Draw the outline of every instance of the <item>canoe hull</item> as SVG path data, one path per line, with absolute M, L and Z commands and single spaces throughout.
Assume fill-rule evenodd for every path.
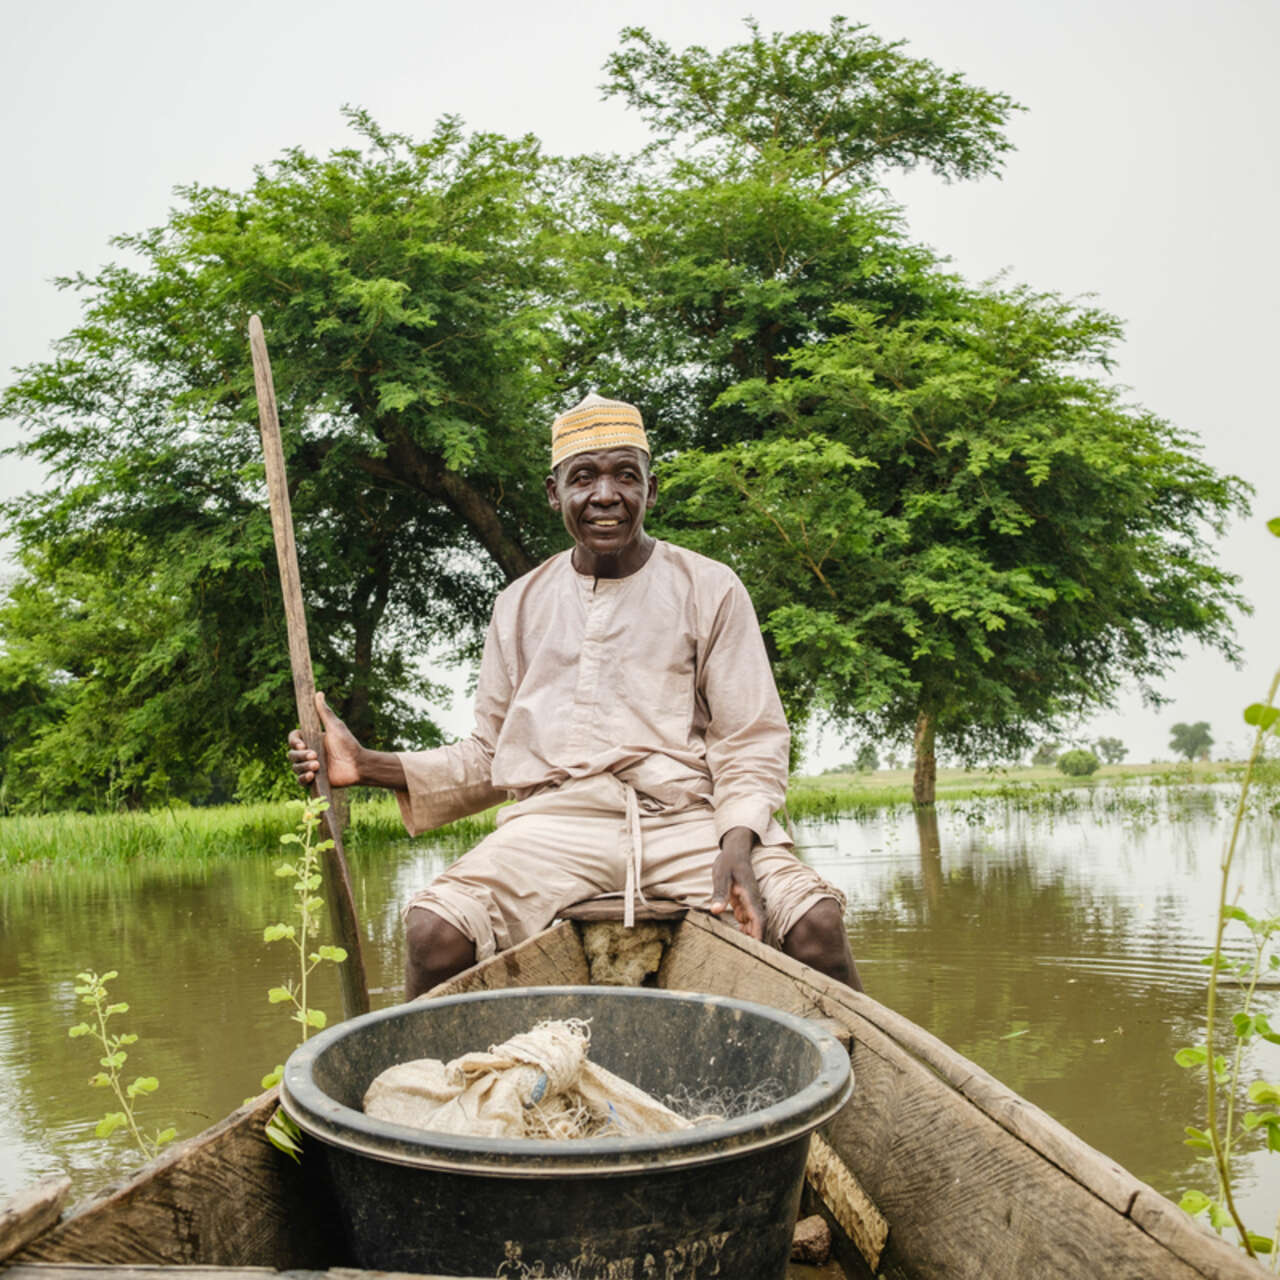
M 896 1280 L 1065 1280 L 1122 1276 L 1135 1280 L 1256 1280 L 1267 1273 L 1223 1240 L 1204 1230 L 1163 1197 L 925 1031 L 862 993 L 855 992 L 699 912 L 682 919 L 647 923 L 629 941 L 648 940 L 640 979 L 668 989 L 709 992 L 762 1003 L 823 1022 L 849 1038 L 855 1087 L 850 1103 L 821 1130 L 814 1147 L 830 1156 L 824 1171 L 811 1164 L 807 1201 L 833 1223 L 839 1255 L 849 1276 Z M 312 1268 L 349 1266 L 345 1246 L 335 1236 L 328 1192 L 267 1144 L 260 1131 L 275 1102 L 270 1093 L 157 1161 L 120 1191 L 91 1203 L 27 1246 L 13 1261 Z M 617 926 L 566 921 L 438 987 L 432 996 L 515 986 L 569 985 L 616 980 L 618 949 L 606 933 Z M 634 962 L 620 966 L 631 982 L 638 979 Z M 5 1280 L 32 1280 L 19 1271 Z

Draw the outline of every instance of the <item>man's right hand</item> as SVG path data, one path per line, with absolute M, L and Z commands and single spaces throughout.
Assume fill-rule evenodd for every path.
M 328 708 L 323 693 L 316 692 L 315 704 L 322 723 L 324 738 L 323 742 L 330 785 L 335 788 L 357 785 L 361 781 L 359 762 L 362 747 L 343 721 Z M 298 780 L 303 787 L 309 787 L 317 772 L 317 754 L 305 741 L 300 730 L 295 728 L 288 737 L 288 758 Z

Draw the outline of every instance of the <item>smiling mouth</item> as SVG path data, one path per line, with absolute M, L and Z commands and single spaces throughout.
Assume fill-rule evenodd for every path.
M 614 518 L 612 519 L 599 519 L 587 521 L 591 526 L 597 528 L 613 528 L 619 526 L 622 522 L 621 520 Z

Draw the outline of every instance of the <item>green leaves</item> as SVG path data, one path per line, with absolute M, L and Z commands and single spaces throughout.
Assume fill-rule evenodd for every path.
M 125 1126 L 128 1122 L 128 1116 L 123 1112 L 113 1112 L 105 1115 L 100 1119 L 95 1127 L 95 1135 L 100 1138 L 107 1138 L 119 1128 Z
M 279 728 L 293 712 L 244 323 L 255 311 L 265 320 L 279 398 L 307 606 L 324 622 L 312 638 L 327 685 L 346 691 L 353 730 L 370 745 L 436 745 L 438 727 L 404 696 L 403 672 L 430 647 L 474 649 L 499 582 L 530 568 L 553 543 L 555 524 L 541 492 L 538 458 L 565 373 L 556 356 L 570 341 L 547 317 L 565 295 L 547 162 L 532 139 L 464 135 L 457 120 L 444 120 L 426 141 L 380 130 L 363 112 L 349 112 L 353 144 L 322 157 L 289 149 L 242 190 L 187 186 L 163 225 L 116 241 L 130 262 L 67 281 L 82 311 L 53 359 L 20 371 L 0 398 L 0 414 L 20 425 L 21 452 L 44 463 L 59 485 L 9 505 L 4 524 L 18 540 L 22 574 L 0 603 L 0 766 L 5 794 L 26 808 L 139 806 L 230 792 L 265 797 L 282 789 Z
M 623 29 L 623 47 L 606 61 L 605 94 L 621 96 L 644 118 L 662 142 L 705 143 L 727 168 L 750 166 L 819 185 L 862 183 L 884 169 L 926 164 L 946 177 L 973 177 L 997 170 L 1009 144 L 1002 131 L 1009 115 L 1020 108 L 1008 96 L 978 89 L 924 60 L 906 57 L 899 46 L 879 40 L 864 26 L 837 16 L 827 30 L 765 35 L 753 19 L 746 22 L 749 40 L 714 53 L 696 45 L 678 53 L 639 26 Z
M 1273 731 L 1280 716 L 1280 708 L 1270 705 L 1254 703 L 1245 709 L 1244 714 L 1245 723 L 1256 727 L 1263 732 Z
M 296 1162 L 300 1162 L 302 1134 L 294 1122 L 278 1107 L 264 1127 L 265 1135 L 273 1146 L 287 1154 Z M 269 1087 L 265 1081 L 270 1077 L 264 1079 L 264 1087 Z
M 323 943 L 311 950 L 308 946 L 318 927 L 318 913 L 324 902 L 314 893 L 323 884 L 318 862 L 319 854 L 333 845 L 331 840 L 318 840 L 322 815 L 329 807 L 324 799 L 291 802 L 290 807 L 300 809 L 296 830 L 281 838 L 284 843 L 298 846 L 297 861 L 277 866 L 275 873 L 278 878 L 292 878 L 295 909 L 299 921 L 296 926 L 277 923 L 264 927 L 263 942 L 288 941 L 293 945 L 297 956 L 298 976 L 268 990 L 267 997 L 270 1004 L 288 1004 L 292 1006 L 292 1020 L 301 1027 L 304 1041 L 311 1030 L 323 1029 L 328 1023 L 324 1012 L 309 1005 L 308 983 L 311 974 L 320 963 L 343 963 L 347 958 L 347 951 L 339 946 Z M 279 1079 L 278 1073 L 273 1073 L 264 1080 L 263 1088 Z
M 105 1069 L 96 1073 L 88 1079 L 89 1087 L 112 1090 L 121 1109 L 109 1112 L 98 1121 L 94 1131 L 99 1138 L 108 1138 L 119 1129 L 126 1127 L 143 1155 L 149 1158 L 176 1135 L 176 1130 L 168 1127 L 149 1138 L 140 1131 L 135 1115 L 134 1103 L 153 1094 L 159 1089 L 159 1080 L 153 1076 L 138 1076 L 125 1086 L 118 1073 L 129 1057 L 123 1046 L 135 1044 L 139 1037 L 132 1033 L 113 1034 L 107 1030 L 108 1019 L 130 1010 L 126 1002 L 110 1000 L 107 984 L 119 976 L 113 969 L 100 977 L 91 971 L 78 974 L 76 991 L 81 997 L 81 1002 L 93 1008 L 94 1022 L 80 1022 L 69 1029 L 70 1038 L 93 1035 L 104 1052 L 98 1064 Z
M 1188 1135 L 1184 1140 L 1185 1145 L 1198 1149 L 1208 1151 L 1212 1150 L 1212 1142 L 1208 1133 L 1193 1126 L 1186 1126 L 1184 1132 Z
M 818 709 L 861 737 L 909 739 L 923 716 L 953 750 L 1009 754 L 1025 749 L 1064 709 L 1104 704 L 1128 675 L 1143 681 L 1160 675 L 1188 634 L 1233 653 L 1234 579 L 1215 567 L 1203 524 L 1243 508 L 1248 488 L 1203 466 L 1174 427 L 1119 401 L 1104 368 L 1120 331 L 1112 316 L 1025 289 L 969 288 L 880 235 L 877 282 L 894 300 L 874 297 L 866 260 L 844 262 L 841 289 L 763 320 L 743 349 L 724 351 L 715 398 L 699 405 L 713 442 L 668 462 L 658 523 L 672 538 L 730 562 L 750 588 L 771 645 L 786 708 L 797 720 Z M 725 319 L 746 307 L 737 291 L 716 297 Z M 756 353 L 771 350 L 770 369 L 755 368 Z
M 1193 1216 L 1203 1212 L 1209 1208 L 1210 1200 L 1204 1192 L 1194 1189 L 1190 1189 L 1184 1192 L 1179 1202 L 1179 1207 Z

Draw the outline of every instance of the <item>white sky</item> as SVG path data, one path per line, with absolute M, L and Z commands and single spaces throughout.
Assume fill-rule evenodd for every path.
M 824 27 L 837 11 L 984 87 L 1006 91 L 1030 108 L 1012 126 L 1016 145 L 1003 179 L 949 187 L 923 174 L 894 183 L 914 235 L 948 255 L 973 280 L 1007 269 L 1010 279 L 1074 295 L 1091 293 L 1128 326 L 1118 375 L 1141 403 L 1201 436 L 1210 463 L 1248 478 L 1259 489 L 1254 517 L 1220 543 L 1220 562 L 1240 575 L 1257 612 L 1238 626 L 1246 667 L 1235 672 L 1215 656 L 1193 651 L 1164 683 L 1173 705 L 1153 713 L 1131 698 L 1087 729 L 1123 737 L 1133 759 L 1169 758 L 1168 730 L 1176 720 L 1210 720 L 1219 746 L 1244 744 L 1243 706 L 1261 697 L 1280 657 L 1280 543 L 1266 532 L 1265 520 L 1280 513 L 1280 430 L 1265 388 L 1277 338 L 1280 286 L 1274 227 L 1279 191 L 1280 7 L 1271 0 L 965 0 L 876 0 L 842 9 L 805 0 L 610 3 L 405 0 L 252 0 L 193 6 L 158 0 L 48 0 L 42 5 L 7 5 L 0 77 L 7 197 L 0 208 L 0 371 L 39 359 L 78 316 L 74 299 L 51 288 L 51 277 L 109 261 L 108 237 L 163 222 L 174 185 L 192 180 L 242 187 L 256 164 L 295 144 L 319 153 L 350 141 L 337 109 L 362 104 L 384 127 L 424 135 L 443 112 L 459 112 L 471 127 L 534 132 L 554 151 L 627 150 L 642 141 L 642 127 L 617 103 L 599 101 L 600 67 L 623 25 L 642 24 L 673 45 L 737 42 L 748 11 L 769 31 Z M 0 470 L 0 497 L 41 484 L 39 472 L 9 460 Z M 820 768 L 849 754 L 828 736 L 809 761 Z M 447 718 L 450 728 L 465 733 L 470 718 L 464 705 Z M 0 424 L 0 443 L 15 440 L 13 424 Z

